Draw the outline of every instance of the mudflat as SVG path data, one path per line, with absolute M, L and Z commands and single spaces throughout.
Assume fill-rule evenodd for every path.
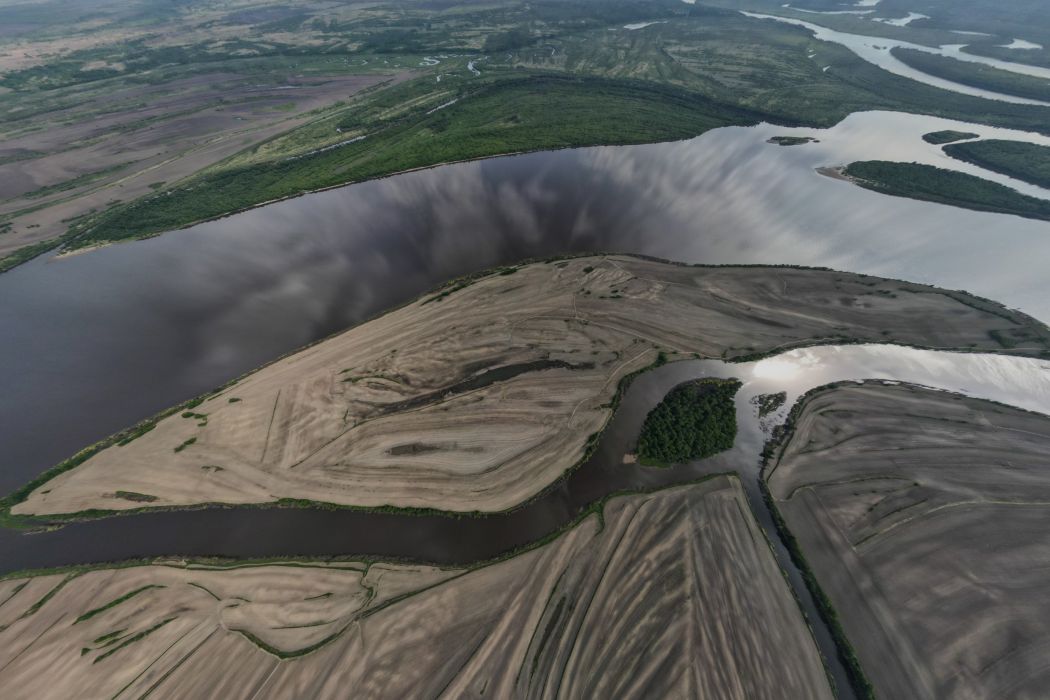
M 916 284 L 824 270 L 763 267 L 692 267 L 622 256 L 604 256 L 529 264 L 454 283 L 403 307 L 269 365 L 203 400 L 81 455 L 54 478 L 38 485 L 11 509 L 14 514 L 50 514 L 213 503 L 264 503 L 286 498 L 367 507 L 423 507 L 451 511 L 499 511 L 513 507 L 542 491 L 578 462 L 611 415 L 621 379 L 658 361 L 694 357 L 739 358 L 813 343 L 892 342 L 946 349 L 970 349 L 1039 356 L 1047 351 L 1048 329 L 1029 317 L 975 297 Z
M 832 698 L 832 694 L 813 639 L 735 476 L 717 476 L 700 483 L 650 494 L 618 497 L 551 542 L 501 562 L 468 571 L 385 564 L 273 564 L 224 568 L 173 562 L 0 582 L 0 679 L 12 699 L 45 695 L 191 697 L 218 693 L 227 698 L 343 697 L 349 687 L 366 697 L 605 697 Z
M 767 478 L 774 500 L 837 614 L 879 698 L 1041 698 L 1049 686 L 1050 600 L 1046 594 L 1050 573 L 1050 417 L 948 393 L 911 386 L 871 382 L 819 390 L 803 400 L 793 430 Z

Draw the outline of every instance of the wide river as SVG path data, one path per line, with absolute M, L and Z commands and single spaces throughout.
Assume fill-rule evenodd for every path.
M 726 128 L 679 143 L 548 152 L 440 167 L 293 199 L 156 238 L 62 258 L 42 258 L 0 276 L 0 490 L 10 491 L 77 450 L 176 402 L 204 392 L 269 360 L 379 313 L 455 276 L 500 264 L 569 252 L 635 252 L 689 262 L 800 264 L 835 268 L 965 289 L 1049 319 L 1046 261 L 1050 259 L 1050 224 L 880 195 L 817 173 L 815 169 L 867 159 L 920 161 L 984 176 L 1046 199 L 1049 193 L 953 160 L 920 138 L 927 131 L 952 128 L 1050 145 L 1046 137 L 907 114 L 870 112 L 854 115 L 832 129 Z M 479 521 L 342 511 L 243 508 L 133 515 L 82 523 L 39 535 L 0 531 L 0 571 L 153 555 L 310 556 L 346 554 L 406 557 L 450 564 L 476 561 L 531 542 L 572 521 L 582 508 L 612 491 L 676 484 L 715 471 L 741 471 L 750 500 L 813 626 L 842 698 L 850 696 L 828 632 L 779 540 L 758 491 L 758 453 L 770 425 L 759 423 L 748 400 L 760 392 L 786 390 L 791 400 L 812 386 L 840 379 L 886 378 L 916 382 L 1050 412 L 1050 364 L 1031 360 L 869 346 L 800 350 L 757 363 L 733 365 L 712 361 L 676 363 L 642 376 L 632 386 L 590 462 L 525 508 Z M 735 450 L 710 460 L 663 471 L 623 464 L 645 413 L 675 384 L 696 376 L 738 376 L 746 382 L 737 403 L 741 429 Z M 810 135 L 820 142 L 788 147 L 766 143 L 772 135 Z
M 853 115 L 832 129 L 787 129 L 767 125 L 718 129 L 686 142 L 545 152 L 441 167 L 301 197 L 156 238 L 58 259 L 42 258 L 0 276 L 0 446 L 0 491 L 9 491 L 83 447 L 179 401 L 197 395 L 278 356 L 397 305 L 456 275 L 529 257 L 581 251 L 638 252 L 681 261 L 712 263 L 788 263 L 829 267 L 965 289 L 1050 320 L 1046 261 L 1050 259 L 1050 224 L 881 195 L 816 173 L 815 168 L 865 159 L 915 160 L 982 174 L 978 168 L 954 161 L 920 138 L 930 130 L 950 128 L 1050 144 L 1046 137 L 901 113 L 872 112 Z M 821 142 L 788 147 L 765 143 L 771 135 L 811 135 Z M 985 172 L 988 177 L 1050 199 L 1050 193 Z

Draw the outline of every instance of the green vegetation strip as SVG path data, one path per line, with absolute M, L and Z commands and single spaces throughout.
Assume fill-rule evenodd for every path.
M 92 663 L 97 663 L 114 654 L 133 643 L 141 640 L 172 621 L 177 618 L 172 617 L 164 620 L 141 632 L 126 638 L 119 644 L 110 649 L 96 658 Z
M 983 168 L 1009 176 L 1050 190 L 1050 147 L 1017 141 L 1005 140 L 982 140 L 973 142 L 949 145 L 942 149 L 951 157 L 968 162 Z
M 28 617 L 36 613 L 68 583 L 79 574 L 75 572 L 68 575 L 23 613 L 22 618 Z
M 800 545 L 776 505 L 776 501 L 769 489 L 767 481 L 779 460 L 780 455 L 794 433 L 795 426 L 808 400 L 815 395 L 840 384 L 836 383 L 812 389 L 797 400 L 784 424 L 776 428 L 772 436 L 763 448 L 763 462 L 759 485 L 763 498 L 769 509 L 776 529 L 793 562 L 798 569 L 812 598 L 834 641 L 838 655 L 846 670 L 852 688 L 860 700 L 875 700 L 874 688 L 865 674 L 854 649 L 847 636 L 832 602 L 824 591 L 804 554 Z
M 817 580 L 794 535 L 788 528 L 773 499 L 765 482 L 761 481 L 760 486 L 765 500 L 769 508 L 776 528 L 794 563 L 799 570 L 820 614 L 833 638 L 839 657 L 845 668 L 852 687 L 858 698 L 869 700 L 875 700 L 874 688 L 864 673 L 853 647 L 843 629 L 836 610 Z
M 510 153 L 590 145 L 640 143 L 690 138 L 722 125 L 756 123 L 760 118 L 751 111 L 725 105 L 677 88 L 638 81 L 537 74 L 526 74 L 465 88 L 451 96 L 455 103 L 437 111 L 421 107 L 385 121 L 367 109 L 351 110 L 339 127 L 345 134 L 365 130 L 367 138 L 297 156 L 252 162 L 210 171 L 178 187 L 108 211 L 73 227 L 72 247 L 147 236 L 307 192 L 434 165 Z M 403 100 L 422 87 L 416 81 L 382 92 L 383 98 Z
M 148 590 L 158 588 L 165 588 L 163 585 L 150 584 L 131 591 L 117 598 L 102 606 L 93 609 L 81 615 L 75 620 L 73 624 L 77 624 L 90 619 L 101 613 L 114 607 Z
M 1006 186 L 971 175 L 917 163 L 902 163 L 886 161 L 863 161 L 850 164 L 843 172 L 858 185 L 885 194 L 945 204 L 980 211 L 1015 215 L 1031 219 L 1050 220 L 1050 201 L 1022 194 Z
M 738 380 L 703 379 L 684 383 L 669 392 L 660 404 L 650 411 L 642 426 L 638 442 L 639 462 L 649 466 L 665 466 L 708 457 L 731 448 L 734 442 L 737 429 L 735 404 L 733 398 L 742 385 Z

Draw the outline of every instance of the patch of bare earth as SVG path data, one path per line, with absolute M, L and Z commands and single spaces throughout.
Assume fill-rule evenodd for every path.
M 833 605 L 879 698 L 1042 698 L 1050 684 L 1050 596 L 1050 418 L 983 401 L 912 386 L 870 383 L 823 390 L 807 399 L 795 429 L 768 481 L 777 505 Z

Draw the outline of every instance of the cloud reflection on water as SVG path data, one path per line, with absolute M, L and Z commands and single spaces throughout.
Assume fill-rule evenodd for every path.
M 953 161 L 920 138 L 927 131 L 968 126 L 947 120 L 896 113 L 855 114 L 831 130 L 761 127 L 722 129 L 679 143 L 557 151 L 448 166 L 302 197 L 167 235 L 51 262 L 40 260 L 0 277 L 0 324 L 6 335 L 0 350 L 0 440 L 22 476 L 0 475 L 0 486 L 9 487 L 95 439 L 302 345 L 396 305 L 454 276 L 526 258 L 584 251 L 636 252 L 690 262 L 816 265 L 964 288 L 1050 319 L 1045 263 L 1050 257 L 1050 224 L 880 195 L 815 173 L 816 167 L 874 158 L 914 160 L 976 173 L 974 166 Z M 765 142 L 770 135 L 815 135 L 821 142 L 785 148 Z M 1048 139 L 980 126 L 971 128 L 986 137 L 1020 137 L 1046 144 Z

